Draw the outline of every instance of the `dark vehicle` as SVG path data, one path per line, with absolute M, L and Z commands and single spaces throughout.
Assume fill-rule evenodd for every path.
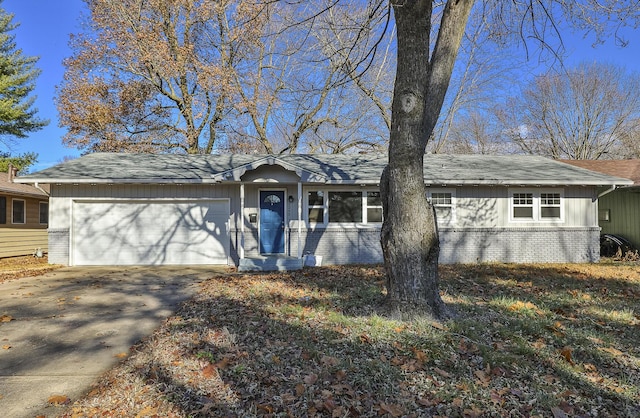
M 619 256 L 624 257 L 628 253 L 637 251 L 633 244 L 625 238 L 619 235 L 609 234 L 601 234 L 600 239 L 600 255 L 603 257 L 610 257 Z

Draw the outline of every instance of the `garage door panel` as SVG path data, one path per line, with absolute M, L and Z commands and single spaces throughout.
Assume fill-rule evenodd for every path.
M 74 265 L 126 265 L 199 264 L 226 264 L 228 257 L 229 235 L 227 225 L 229 217 L 229 203 L 225 199 L 220 201 L 148 202 L 75 202 L 74 207 L 74 236 L 73 243 Z

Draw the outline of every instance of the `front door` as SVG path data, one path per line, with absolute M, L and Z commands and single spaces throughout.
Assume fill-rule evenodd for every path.
M 285 242 L 284 225 L 284 191 L 260 191 L 260 224 L 259 228 L 260 248 L 260 253 L 267 254 L 284 253 Z

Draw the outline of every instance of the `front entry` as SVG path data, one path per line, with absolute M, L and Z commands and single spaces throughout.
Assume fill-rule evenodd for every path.
M 285 245 L 284 222 L 284 199 L 285 195 L 284 191 L 260 191 L 260 224 L 259 229 L 260 251 L 263 254 L 271 254 L 284 253 Z

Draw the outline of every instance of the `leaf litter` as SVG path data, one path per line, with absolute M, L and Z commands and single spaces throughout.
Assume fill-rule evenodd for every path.
M 640 331 L 636 317 L 628 314 L 613 322 L 599 316 L 595 306 L 611 311 L 640 312 L 639 299 L 628 296 L 640 294 L 640 273 L 632 267 L 612 265 L 522 265 L 484 264 L 440 267 L 442 297 L 459 312 L 457 317 L 443 324 L 421 316 L 406 320 L 387 317 L 384 305 L 384 270 L 378 266 L 343 266 L 264 274 L 231 274 L 214 277 L 203 283 L 197 296 L 188 301 L 153 334 L 131 348 L 126 358 L 98 381 L 87 395 L 64 407 L 59 417 L 165 416 L 170 417 L 226 416 L 305 417 L 484 417 L 631 417 L 640 416 Z

